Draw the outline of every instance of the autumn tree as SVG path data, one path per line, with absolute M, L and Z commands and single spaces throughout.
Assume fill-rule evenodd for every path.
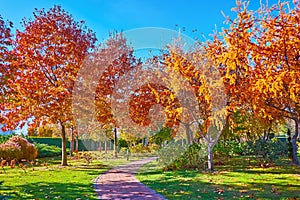
M 33 127 L 29 128 L 28 128 L 27 132 L 28 136 L 38 136 L 38 132 L 37 128 L 31 128 Z
M 213 171 L 212 158 L 212 149 L 221 132 L 222 126 L 222 120 L 219 114 L 223 111 L 226 96 L 222 92 L 222 81 L 220 78 L 218 70 L 211 66 L 211 61 L 205 56 L 205 52 L 200 48 L 195 48 L 195 50 L 185 53 L 180 45 L 176 44 L 169 49 L 169 53 L 164 54 L 160 57 L 154 57 L 149 65 L 145 65 L 130 71 L 122 81 L 123 85 L 119 86 L 117 91 L 121 95 L 128 97 L 115 100 L 115 104 L 122 107 L 125 102 L 129 102 L 127 107 L 124 112 L 128 110 L 129 114 L 123 119 L 118 121 L 126 122 L 129 119 L 139 126 L 133 125 L 141 131 L 144 125 L 149 131 L 151 121 L 154 120 L 149 115 L 153 106 L 160 105 L 163 109 L 165 115 L 163 128 L 171 130 L 170 138 L 174 137 L 182 124 L 188 127 L 187 136 L 191 142 L 193 139 L 189 130 L 194 123 L 201 134 L 201 138 L 204 138 L 208 146 L 209 169 Z M 160 115 L 160 111 L 154 114 Z M 118 110 L 122 110 L 117 106 Z M 130 128 L 130 121 L 128 126 Z
M 212 150 L 220 135 L 224 126 L 224 122 L 226 117 L 226 95 L 223 90 L 223 85 L 219 70 L 218 68 L 214 66 L 209 56 L 205 52 L 201 43 L 197 44 L 191 49 L 189 51 L 185 52 L 181 45 L 175 43 L 174 45 L 170 46 L 169 53 L 165 54 L 162 61 L 165 66 L 170 71 L 176 72 L 188 82 L 191 89 L 186 90 L 193 93 L 191 97 L 196 102 L 191 104 L 192 100 L 190 100 L 186 103 L 181 103 L 181 109 L 187 113 L 179 120 L 184 126 L 186 130 L 186 134 L 188 139 L 194 142 L 199 142 L 199 140 L 203 140 L 207 146 L 208 168 L 210 171 L 214 171 L 213 162 L 213 154 Z M 198 134 L 193 136 L 188 132 L 191 132 L 191 126 L 194 125 Z
M 133 50 L 127 45 L 126 40 L 122 34 L 123 33 L 112 33 L 108 40 L 98 46 L 85 60 L 79 74 L 74 93 L 74 110 L 76 117 L 76 122 L 78 127 L 83 127 L 83 129 L 88 130 L 90 125 L 97 124 L 100 126 L 100 130 L 104 131 L 104 129 L 110 130 L 111 126 L 115 136 L 114 139 L 116 141 L 116 133 L 118 128 L 121 128 L 115 119 L 112 109 L 113 109 L 113 102 L 112 104 L 113 94 L 119 80 L 125 73 L 139 65 L 140 61 L 133 56 Z M 116 148 L 117 142 L 114 141 L 115 155 L 116 158 Z M 106 136 L 108 134 L 102 133 L 98 133 Z
M 208 43 L 207 50 L 216 64 L 223 70 L 223 78 L 226 85 L 227 92 L 230 96 L 232 108 L 240 108 L 244 110 L 252 110 L 255 116 L 260 116 L 268 120 L 280 120 L 284 118 L 292 119 L 295 123 L 295 132 L 292 138 L 293 148 L 293 163 L 299 164 L 297 153 L 298 148 L 296 142 L 299 135 L 298 131 L 299 127 L 299 71 L 299 20 L 299 4 L 295 0 L 293 5 L 289 6 L 286 2 L 279 3 L 270 7 L 262 5 L 257 11 L 251 11 L 247 9 L 247 4 L 237 0 L 237 7 L 233 9 L 236 13 L 236 18 L 233 20 L 228 17 L 227 18 L 230 27 L 223 30 L 220 37 L 216 36 L 213 41 Z
M 117 157 L 117 129 L 118 125 L 113 116 L 112 109 L 112 105 L 113 93 L 116 89 L 117 82 L 119 81 L 120 77 L 124 75 L 128 71 L 140 64 L 140 61 L 136 59 L 133 55 L 133 51 L 126 43 L 126 39 L 120 34 L 115 33 L 108 39 L 106 43 L 106 47 L 99 48 L 99 51 L 94 55 L 102 60 L 104 53 L 111 48 L 114 48 L 118 52 L 112 60 L 104 65 L 100 75 L 98 84 L 95 93 L 96 94 L 95 98 L 96 114 L 98 123 L 105 125 L 109 125 L 109 124 L 114 126 L 113 133 L 114 131 L 114 157 Z M 109 59 L 104 57 L 107 62 Z
M 39 128 L 38 126 L 37 133 L 38 137 L 54 137 L 58 135 L 60 136 L 60 134 L 59 125 L 55 124 L 47 124 L 43 125 L 42 124 Z
M 0 94 L 0 111 L 2 116 L 2 111 L 4 111 L 4 101 L 7 91 L 7 82 L 10 77 L 12 74 L 12 70 L 9 65 L 10 65 L 10 61 L 12 60 L 12 53 L 10 48 L 12 47 L 13 43 L 13 36 L 11 32 L 11 29 L 13 26 L 12 22 L 8 21 L 7 22 L 3 20 L 2 16 L 0 14 L 0 87 L 1 85 Z M 0 123 L 2 123 L 2 119 L 0 117 Z
M 16 47 L 14 51 L 16 55 L 16 60 L 12 63 L 17 69 L 13 78 L 9 80 L 10 96 L 15 101 L 6 103 L 8 111 L 6 114 L 6 121 L 7 127 L 13 129 L 18 125 L 22 126 L 30 118 L 30 126 L 37 126 L 48 123 L 59 123 L 61 127 L 62 147 L 62 160 L 61 165 L 67 165 L 66 142 L 66 126 L 73 121 L 71 105 L 72 92 L 77 73 L 83 60 L 87 54 L 89 49 L 94 46 L 96 39 L 94 33 L 84 25 L 84 21 L 76 22 L 73 17 L 59 6 L 55 6 L 47 11 L 43 9 L 33 11 L 34 18 L 29 20 L 24 19 L 22 23 L 24 27 L 24 31 L 18 30 L 16 36 Z
M 299 93 L 300 89 L 300 73 L 299 69 L 300 65 L 300 34 L 299 30 L 300 14 L 300 4 L 295 1 L 292 9 L 287 6 L 287 3 L 280 3 L 270 9 L 261 9 L 260 14 L 263 16 L 257 28 L 253 32 L 257 35 L 253 35 L 253 37 L 257 42 L 256 51 L 253 51 L 253 59 L 255 63 L 254 83 L 253 84 L 252 90 L 256 95 L 252 102 L 257 112 L 263 113 L 271 119 L 280 116 L 293 120 L 295 124 L 295 132 L 292 138 L 293 150 L 292 162 L 299 165 L 298 155 L 297 151 L 298 147 L 296 142 L 299 136 L 299 130 L 300 110 L 299 105 L 300 101 L 300 97 Z
M 179 120 L 181 115 L 180 104 L 174 93 L 168 88 L 158 83 L 150 83 L 146 85 L 143 85 L 131 95 L 131 98 L 129 102 L 129 114 L 131 118 L 135 123 L 139 125 L 148 127 L 152 120 L 149 117 L 149 113 L 152 107 L 157 104 L 161 105 L 164 109 L 166 117 L 165 118 L 164 127 L 175 128 L 179 125 Z M 159 113 L 154 113 L 157 114 Z

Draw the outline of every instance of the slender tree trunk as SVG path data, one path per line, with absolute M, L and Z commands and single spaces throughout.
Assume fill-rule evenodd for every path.
M 67 140 L 66 142 L 66 132 L 64 123 L 60 123 L 62 128 L 62 136 L 61 134 L 62 138 L 62 156 L 61 165 L 63 166 L 67 166 L 67 157 L 66 144 Z
M 99 145 L 99 150 L 101 153 L 102 149 L 102 142 L 100 140 Z
M 107 138 L 105 134 L 105 144 L 104 142 L 105 148 L 105 154 L 107 154 Z
M 298 152 L 297 137 L 298 139 L 299 133 L 299 118 L 297 118 L 293 121 L 295 121 L 295 133 L 292 138 L 292 142 L 291 140 L 293 149 L 292 152 L 292 162 L 297 165 L 299 165 Z
M 94 151 L 95 149 L 95 143 L 92 139 L 91 141 L 91 150 Z
M 74 131 L 73 126 L 71 126 L 70 142 L 70 156 L 72 156 L 74 149 L 74 133 L 73 135 Z
M 211 173 L 212 172 L 214 171 L 213 160 L 213 145 L 209 144 L 208 143 L 207 149 L 208 147 L 207 151 L 208 149 L 208 169 Z
M 267 136 L 267 132 L 268 131 L 264 130 L 263 140 L 266 141 L 267 141 L 268 135 Z
M 76 147 L 75 148 L 78 153 L 79 140 L 78 142 L 78 136 L 77 134 L 75 139 L 76 141 Z
M 114 158 L 117 158 L 117 129 L 115 126 L 114 131 Z

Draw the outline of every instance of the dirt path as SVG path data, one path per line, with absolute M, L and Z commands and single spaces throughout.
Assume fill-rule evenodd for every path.
M 94 183 L 94 186 L 100 200 L 101 199 L 120 200 L 118 199 L 126 200 L 124 199 L 131 200 L 141 200 L 145 199 L 158 200 L 165 200 L 165 198 L 149 188 L 144 185 L 138 181 L 135 175 L 138 169 L 143 165 L 156 159 L 157 158 L 153 157 L 132 162 L 127 164 L 116 167 L 97 177 Z

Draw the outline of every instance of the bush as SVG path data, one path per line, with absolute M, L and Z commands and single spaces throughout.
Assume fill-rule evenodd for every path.
M 14 137 L 13 133 L 12 135 L 0 135 L 0 144 L 4 143 L 9 140 L 13 135 Z
M 270 140 L 264 140 L 260 139 L 253 142 L 248 142 L 248 145 L 246 149 L 246 154 L 248 155 L 255 156 L 255 157 L 260 163 L 261 164 L 270 164 L 274 163 L 277 159 L 287 157 L 288 153 L 288 146 L 286 142 L 284 142 L 280 141 L 275 138 L 274 138 Z
M 127 150 L 127 148 L 125 147 L 121 147 L 119 151 L 119 155 L 122 156 L 126 156 Z
M 28 140 L 33 143 L 47 144 L 48 145 L 52 146 L 56 146 L 60 148 L 62 147 L 62 139 L 60 138 L 41 137 L 29 137 Z M 78 150 L 81 151 L 86 151 L 88 150 L 87 147 L 97 146 L 96 142 L 90 139 L 86 140 L 78 140 Z M 67 141 L 66 146 L 68 148 L 70 148 L 70 141 Z
M 144 144 L 140 143 L 134 146 L 130 147 L 130 152 L 133 153 L 149 153 L 150 151 L 148 147 L 143 145 Z
M 37 156 L 37 150 L 33 144 L 29 143 L 26 139 L 19 136 L 13 136 L 6 142 L 2 144 L 0 144 L 0 157 L 3 159 L 7 160 L 11 160 L 15 159 L 20 160 L 24 159 L 29 160 L 34 160 Z
M 170 143 L 165 146 L 165 147 L 158 150 L 158 160 L 159 164 L 165 167 L 169 166 L 185 152 L 186 148 L 185 146 L 181 146 L 180 144 L 176 143 Z
M 235 140 L 230 140 L 226 141 L 219 141 L 214 147 L 214 156 L 219 157 L 230 157 L 238 155 L 244 155 L 246 150 L 248 146 L 248 143 L 244 142 L 239 142 Z
M 193 144 L 184 149 L 180 145 L 175 143 L 175 144 L 171 145 L 174 147 L 172 149 L 173 155 L 171 155 L 173 160 L 169 165 L 166 161 L 165 163 L 168 164 L 164 166 L 164 170 L 171 170 L 192 169 L 203 169 L 205 166 L 206 148 L 204 145 L 198 144 Z M 174 158 L 174 152 L 177 151 L 177 157 L 175 156 Z M 180 155 L 179 151 L 180 152 L 182 153 Z M 165 155 L 165 159 L 167 159 L 166 157 Z
M 49 157 L 51 157 L 61 155 L 61 148 L 57 147 L 58 146 L 53 146 L 45 144 L 34 143 L 35 147 L 37 148 L 38 154 L 38 158 Z
M 148 145 L 148 148 L 151 153 L 158 151 L 161 147 L 161 146 L 154 143 L 152 143 Z
M 6 143 L 8 142 L 1 144 L 0 147 L 0 158 L 2 158 L 4 160 L 13 160 L 15 158 L 19 158 L 19 154 L 21 153 L 21 148 L 18 144 L 14 143 Z
M 121 148 L 127 148 L 128 147 L 128 143 L 126 142 L 127 141 L 121 138 L 120 137 L 117 141 L 117 146 Z

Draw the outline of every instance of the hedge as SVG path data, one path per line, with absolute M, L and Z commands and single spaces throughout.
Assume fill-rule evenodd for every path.
M 29 137 L 28 140 L 33 143 L 48 144 L 46 145 L 56 146 L 61 148 L 62 146 L 61 138 L 40 137 Z M 79 151 L 96 150 L 99 146 L 99 142 L 96 142 L 92 140 L 85 140 L 83 141 L 79 139 L 78 142 L 78 149 Z M 70 148 L 70 141 L 67 141 L 66 147 L 69 148 Z M 74 140 L 74 148 L 76 143 Z

